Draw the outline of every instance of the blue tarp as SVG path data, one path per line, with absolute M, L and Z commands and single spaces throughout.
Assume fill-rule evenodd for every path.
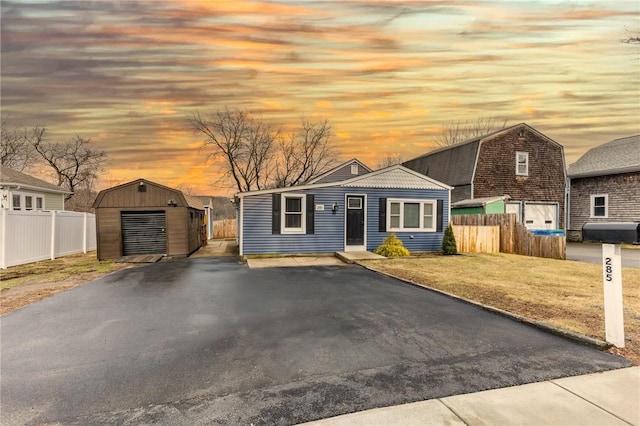
M 565 236 L 565 231 L 560 229 L 539 229 L 537 230 L 528 230 L 533 234 L 539 236 Z

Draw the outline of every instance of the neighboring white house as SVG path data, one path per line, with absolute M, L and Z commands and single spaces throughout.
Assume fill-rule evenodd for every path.
M 64 204 L 65 196 L 71 192 L 58 186 L 45 181 L 4 166 L 0 166 L 0 208 L 15 210 L 35 211 L 42 210 L 55 210 L 59 211 L 64 210 Z

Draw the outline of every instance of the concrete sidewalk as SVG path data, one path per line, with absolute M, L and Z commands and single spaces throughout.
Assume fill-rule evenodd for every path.
M 459 395 L 354 413 L 307 423 L 304 425 L 327 426 L 402 425 L 496 425 L 508 424 L 529 425 L 555 424 L 562 425 L 640 425 L 640 366 L 617 370 L 498 389 L 463 395 Z

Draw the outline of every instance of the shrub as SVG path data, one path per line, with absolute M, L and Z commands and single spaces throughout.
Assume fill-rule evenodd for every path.
M 409 256 L 410 252 L 404 247 L 402 241 L 396 237 L 396 235 L 392 233 L 385 240 L 380 246 L 376 248 L 375 253 L 386 257 L 394 257 Z
M 452 228 L 451 224 L 449 224 L 445 231 L 442 243 L 442 247 L 441 247 L 443 255 L 453 255 L 457 254 L 457 250 L 455 237 Z

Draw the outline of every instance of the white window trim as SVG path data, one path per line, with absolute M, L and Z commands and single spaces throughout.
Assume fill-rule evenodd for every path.
M 357 163 L 352 163 L 350 169 L 351 175 L 358 175 L 359 173 L 359 168 Z
M 306 234 L 306 194 L 296 194 L 292 193 L 290 194 L 282 194 L 281 199 L 281 234 Z M 291 228 L 293 227 L 286 227 L 286 198 L 301 198 L 301 227 Z
M 38 193 L 27 192 L 11 191 L 11 210 L 26 211 L 41 211 L 45 209 L 45 198 L 44 194 Z M 20 200 L 20 205 L 18 209 L 15 208 L 14 203 L 13 196 L 18 196 Z M 26 197 L 31 197 L 32 201 L 31 209 L 27 209 L 26 202 Z M 42 199 L 42 208 L 37 208 L 37 201 L 38 197 Z
M 609 209 L 608 208 L 608 194 L 593 194 L 591 195 L 590 196 L 590 218 L 608 218 Z M 598 197 L 603 197 L 604 199 L 604 215 L 602 216 L 595 216 L 594 214 L 595 202 L 595 198 L 600 198 Z
M 387 227 L 387 232 L 436 232 L 437 212 L 437 200 L 411 199 L 387 199 L 387 211 L 386 215 Z M 420 228 L 404 228 L 404 203 L 419 203 L 420 207 L 420 211 L 419 215 L 420 219 Z M 400 203 L 400 227 L 397 228 L 391 227 L 391 203 Z M 432 228 L 423 228 L 424 220 L 424 204 L 428 204 L 432 205 Z
M 528 176 L 529 162 L 529 153 L 527 152 L 517 151 L 515 155 L 515 174 L 518 176 Z M 526 169 L 524 173 L 520 173 L 519 170 L 519 158 L 520 154 L 525 156 L 525 163 Z

